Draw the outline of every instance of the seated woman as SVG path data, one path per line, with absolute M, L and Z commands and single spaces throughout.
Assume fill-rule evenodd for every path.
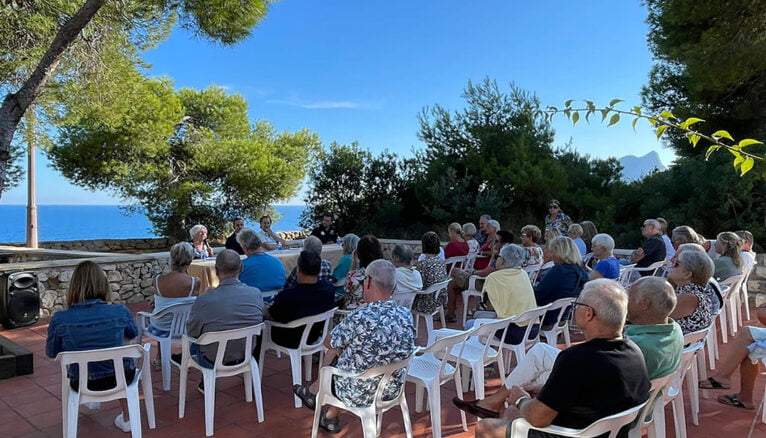
M 515 244 L 510 244 L 501 249 L 497 262 L 497 270 L 488 276 L 484 284 L 482 292 L 486 310 L 475 311 L 474 318 L 478 319 L 485 318 L 504 318 L 514 315 L 520 315 L 525 312 L 536 307 L 534 292 L 527 274 L 521 267 L 524 257 L 524 248 Z M 512 322 L 509 327 L 504 341 L 517 345 L 523 338 L 527 324 L 518 325 Z M 469 329 L 473 327 L 475 319 L 466 322 L 465 328 Z
M 349 272 L 357 268 L 356 266 L 352 266 L 353 253 L 356 249 L 359 241 L 359 237 L 353 233 L 349 233 L 344 236 L 342 243 L 343 256 L 338 261 L 332 275 L 337 280 L 345 279 Z
M 469 247 L 469 254 L 473 254 L 477 252 L 480 246 L 478 242 L 475 238 L 476 233 L 477 235 L 477 230 L 476 226 L 472 223 L 465 223 L 462 227 L 463 232 L 463 236 L 465 240 Z
M 541 231 L 536 225 L 526 225 L 521 230 L 521 241 L 525 251 L 522 267 L 533 265 L 542 264 L 543 260 L 543 251 L 539 244 L 541 237 Z
M 463 236 L 462 226 L 458 223 L 451 223 L 448 228 L 448 233 L 450 240 L 444 249 L 444 254 L 446 260 L 452 257 L 466 256 L 469 252 L 470 249 Z M 448 273 L 452 266 L 450 265 L 446 267 Z
M 684 334 L 700 330 L 711 325 L 714 315 L 714 304 L 715 296 L 712 290 L 706 288 L 709 280 L 712 276 L 714 271 L 714 266 L 712 261 L 706 253 L 698 251 L 684 251 L 676 254 L 676 259 L 667 278 L 676 286 L 676 291 L 678 295 L 677 304 L 670 316 L 680 325 Z
M 587 220 L 580 222 L 580 224 L 583 230 L 582 238 L 585 243 L 586 247 L 586 254 L 592 252 L 592 239 L 595 235 L 599 234 L 596 225 L 591 221 Z
M 570 237 L 558 236 L 551 241 L 545 246 L 550 252 L 551 259 L 554 265 L 544 276 L 534 289 L 537 304 L 541 306 L 551 303 L 561 298 L 578 297 L 585 283 L 589 278 L 583 267 L 581 254 Z M 543 326 L 548 327 L 554 324 L 558 317 L 559 311 L 549 311 L 543 321 Z
M 260 218 L 260 230 L 257 235 L 261 238 L 263 247 L 270 251 L 278 249 L 280 245 L 284 246 L 287 242 L 278 235 L 278 234 L 271 230 L 272 220 L 270 216 L 266 215 Z
M 701 240 L 700 236 L 696 233 L 694 229 L 688 226 L 683 225 L 676 227 L 672 230 L 671 240 L 671 244 L 676 251 L 680 245 L 686 243 L 701 244 Z
M 421 240 L 423 259 L 418 261 L 416 269 L 421 274 L 423 281 L 423 291 L 434 284 L 449 279 L 444 261 L 439 256 L 440 243 L 439 236 L 434 232 L 431 231 L 424 234 Z M 417 295 L 412 306 L 412 310 L 421 313 L 433 313 L 439 306 L 443 306 L 447 300 L 447 296 L 446 292 L 442 291 L 439 293 L 434 293 L 426 295 Z
M 485 226 L 485 231 L 487 236 L 484 244 L 480 247 L 473 267 L 478 270 L 486 268 L 499 251 L 500 247 L 496 247 L 496 238 L 497 234 L 500 230 L 500 225 L 498 221 L 490 219 Z
M 587 251 L 585 242 L 581 237 L 583 233 L 583 228 L 578 224 L 573 224 L 569 226 L 568 235 L 574 242 L 576 246 L 580 252 L 582 257 L 586 256 Z
M 137 335 L 137 329 L 130 311 L 123 305 L 106 304 L 110 289 L 105 272 L 97 265 L 90 261 L 84 261 L 77 265 L 72 275 L 66 299 L 68 309 L 55 313 L 49 323 L 46 344 L 46 356 L 53 358 L 60 352 L 93 350 L 123 346 L 126 339 L 134 339 Z M 89 363 L 87 389 L 101 391 L 113 388 L 117 385 L 114 367 L 112 362 Z M 114 420 L 114 425 L 124 432 L 131 432 L 126 399 L 120 399 L 122 411 Z M 73 390 L 79 390 L 79 371 L 74 364 L 67 372 Z M 135 362 L 131 359 L 125 359 L 124 364 L 126 380 L 131 383 L 135 375 Z
M 192 240 L 191 244 L 194 252 L 194 259 L 203 259 L 214 256 L 213 250 L 207 242 L 207 236 L 208 230 L 204 225 L 198 224 L 189 229 Z
M 618 279 L 620 275 L 620 264 L 614 256 L 613 252 L 615 244 L 613 239 L 610 235 L 601 233 L 593 237 L 592 242 L 592 249 L 594 258 L 598 260 L 593 270 L 588 274 L 588 279 L 591 280 L 599 278 Z
M 169 263 L 171 271 L 165 274 L 158 275 L 155 279 L 154 312 L 158 312 L 174 304 L 193 301 L 199 293 L 200 287 L 200 278 L 188 275 L 187 271 L 194 255 L 193 247 L 188 242 L 181 242 L 171 246 Z M 172 315 L 165 315 L 162 319 L 151 318 L 147 331 L 157 336 L 167 336 L 172 322 Z
M 743 241 L 738 235 L 732 232 L 722 232 L 717 235 L 715 246 L 716 253 L 720 256 L 714 260 L 714 277 L 719 280 L 724 280 L 732 276 L 741 275 L 743 264 L 741 253 Z
M 356 249 L 352 255 L 352 266 L 360 266 L 346 275 L 346 284 L 344 288 L 343 294 L 340 298 L 338 304 L 343 309 L 355 309 L 363 299 L 362 283 L 366 277 L 365 270 L 370 263 L 375 260 L 384 258 L 382 247 L 378 239 L 372 235 L 366 235 L 359 239 Z
M 394 296 L 398 293 L 410 293 L 423 290 L 423 280 L 421 274 L 417 270 L 412 268 L 412 260 L 414 256 L 413 250 L 409 245 L 397 244 L 392 251 L 391 256 L 391 260 L 396 269 L 396 284 Z
M 556 238 L 563 235 L 558 229 L 551 228 L 544 231 L 544 239 L 546 244 Z

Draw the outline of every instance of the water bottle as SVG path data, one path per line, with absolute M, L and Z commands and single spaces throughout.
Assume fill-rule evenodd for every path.
M 277 250 L 281 250 L 283 249 L 282 244 L 283 243 L 279 242 L 278 241 Z

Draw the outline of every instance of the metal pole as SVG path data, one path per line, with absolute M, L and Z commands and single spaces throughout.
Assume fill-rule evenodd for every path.
M 36 122 L 34 106 L 31 106 L 28 115 L 28 139 L 28 167 L 27 171 L 28 183 L 27 219 L 26 240 L 26 247 L 33 248 L 38 248 L 38 223 L 37 216 L 36 193 L 35 156 L 35 126 Z

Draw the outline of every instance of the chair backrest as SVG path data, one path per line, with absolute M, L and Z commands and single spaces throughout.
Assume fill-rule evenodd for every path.
M 397 400 L 404 390 L 404 378 L 396 396 L 391 401 L 383 400 L 383 393 L 396 372 L 402 370 L 403 375 L 406 376 L 408 368 L 413 356 L 411 355 L 403 360 L 371 368 L 358 375 L 356 378 L 363 379 L 371 379 L 380 378 L 374 398 L 374 403 L 377 408 L 384 408 L 392 404 L 393 401 Z
M 398 304 L 408 309 L 411 309 L 414 299 L 418 292 L 419 291 L 410 291 L 406 292 L 395 292 L 392 295 L 392 299 Z
M 472 270 L 476 259 L 477 253 L 475 252 L 468 252 L 470 253 L 466 256 L 466 260 L 464 264 L 464 269 L 467 270 Z
M 248 363 L 247 358 L 252 357 L 253 345 L 253 337 L 261 334 L 264 323 L 231 330 L 207 332 L 202 334 L 198 339 L 191 341 L 201 345 L 206 345 L 218 343 L 217 352 L 214 362 L 214 369 L 222 371 L 229 371 L 239 368 L 243 364 L 225 365 L 223 362 L 226 349 L 228 343 L 233 341 L 244 340 L 244 351 L 245 363 Z
M 569 316 L 571 312 L 571 307 L 576 298 L 572 297 L 566 297 L 557 300 L 549 304 L 548 312 L 559 311 L 558 315 L 557 320 L 553 327 L 566 327 L 569 322 Z
M 490 348 L 493 343 L 498 344 L 494 339 L 495 335 L 498 331 L 502 331 L 501 341 L 504 341 L 509 325 L 514 316 L 500 319 L 476 319 L 473 328 L 469 333 L 469 338 L 475 338 L 483 347 L 482 359 L 485 363 L 490 359 L 496 358 L 498 354 L 502 354 L 502 348 L 494 351 Z
M 186 333 L 186 324 L 194 301 L 190 301 L 188 302 L 180 303 L 171 305 L 153 315 L 153 318 L 161 318 L 167 315 L 172 315 L 172 319 L 168 337 L 173 338 L 179 338 Z
M 317 346 L 323 343 L 325 337 L 329 330 L 329 326 L 338 307 L 332 309 L 315 315 L 309 316 L 294 320 L 288 323 L 280 323 L 272 321 L 267 321 L 266 324 L 271 327 L 286 328 L 296 328 L 303 327 L 303 329 L 299 345 L 296 349 L 305 349 Z M 308 344 L 308 338 L 314 325 L 319 323 L 323 323 L 322 332 L 312 344 Z
M 449 279 L 436 283 L 435 283 L 426 289 L 421 291 L 416 291 L 416 295 L 423 295 L 435 293 L 439 294 L 438 293 L 443 290 L 446 290 L 447 286 L 450 281 Z
M 640 422 L 634 427 L 642 427 L 642 425 L 650 424 L 651 420 L 650 413 L 653 409 L 656 402 L 662 403 L 662 394 L 667 391 L 664 390 L 670 383 L 674 373 L 669 374 L 669 375 L 657 378 L 651 380 L 651 387 L 649 397 L 639 416 Z
M 524 336 L 517 345 L 523 345 L 526 347 L 530 347 L 539 341 L 539 331 L 542 324 L 542 320 L 547 312 L 550 310 L 552 302 L 543 306 L 539 306 L 526 311 L 520 315 L 511 317 L 509 323 L 520 323 L 527 322 Z M 503 345 L 507 344 L 504 336 L 501 340 Z
M 468 256 L 454 256 L 445 260 L 445 265 L 450 267 L 448 274 L 451 274 L 453 270 L 457 268 L 459 269 L 463 269 Z
M 684 335 L 684 345 L 690 345 L 705 339 L 709 332 L 712 327 L 708 327 L 694 332 L 687 333 L 689 334 Z
M 720 285 L 726 285 L 731 286 L 731 293 L 735 293 L 735 291 L 739 292 L 738 291 L 741 284 L 745 277 L 741 274 L 732 276 L 720 281 Z
M 591 260 L 594 256 L 593 252 L 589 252 L 583 256 L 583 265 L 588 266 Z
M 618 280 L 620 284 L 624 287 L 628 287 L 630 284 L 631 278 L 635 268 L 635 264 L 631 264 L 629 265 L 625 265 L 620 268 L 620 275 Z
M 583 429 L 578 430 L 554 426 L 550 426 L 546 428 L 537 428 L 532 426 L 523 418 L 519 418 L 513 421 L 511 425 L 511 438 L 526 438 L 531 430 L 541 430 L 555 435 L 559 435 L 571 437 L 592 438 L 607 434 L 610 438 L 614 438 L 621 429 L 635 420 L 648 403 L 644 402 L 642 404 L 610 416 L 600 419 Z
M 125 390 L 131 382 L 126 381 L 124 365 L 124 359 L 143 359 L 145 366 L 149 363 L 149 356 L 150 344 L 143 345 L 131 344 L 118 347 L 92 350 L 63 352 L 59 353 L 55 358 L 61 364 L 62 380 L 62 391 L 68 391 L 69 381 L 67 375 L 68 366 L 78 365 L 78 379 L 80 383 L 78 391 L 81 395 L 92 396 L 115 394 Z M 89 390 L 84 382 L 88 382 L 88 363 L 101 362 L 111 361 L 115 372 L 116 386 L 111 389 L 100 391 Z
M 439 380 L 443 381 L 453 376 L 458 369 L 457 365 L 448 370 L 447 363 L 450 362 L 459 363 L 463 353 L 466 341 L 470 335 L 471 331 L 463 331 L 458 333 L 437 339 L 433 344 L 425 348 L 419 350 L 417 354 L 430 354 L 441 361 L 439 371 Z M 461 344 L 455 355 L 454 346 Z
M 529 265 L 523 268 L 527 273 L 530 279 L 530 284 L 534 284 L 539 274 L 540 270 L 542 266 L 542 262 L 541 264 Z

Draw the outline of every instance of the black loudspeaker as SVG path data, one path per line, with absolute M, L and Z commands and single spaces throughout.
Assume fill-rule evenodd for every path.
M 31 325 L 35 323 L 39 318 L 40 306 L 40 295 L 37 274 L 33 272 L 16 272 L 0 274 L 0 318 L 0 322 L 4 326 L 9 329 Z

